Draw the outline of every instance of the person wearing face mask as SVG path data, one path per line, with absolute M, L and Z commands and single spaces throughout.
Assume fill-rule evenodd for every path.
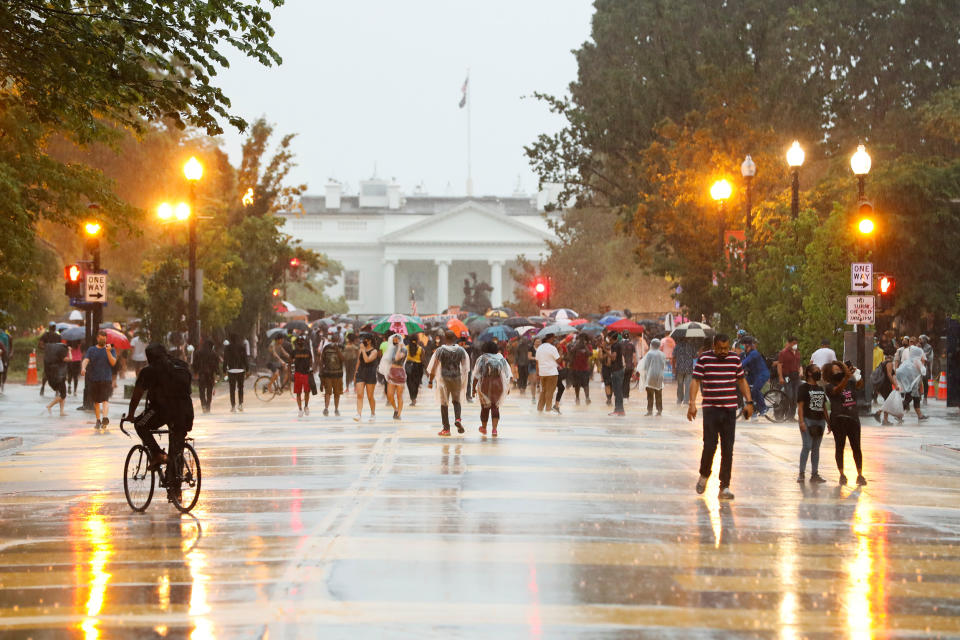
M 106 427 L 109 422 L 108 413 L 108 402 L 112 392 L 112 368 L 117 362 L 116 353 L 112 346 L 108 346 L 106 332 L 101 330 L 97 335 L 97 344 L 88 349 L 81 364 L 81 376 L 85 376 L 85 384 L 90 387 L 90 398 L 94 405 L 96 421 L 96 428 Z
M 794 417 L 796 410 L 796 401 L 801 372 L 801 360 L 798 349 L 798 339 L 791 335 L 787 340 L 785 347 L 779 354 L 776 364 L 779 382 L 785 395 L 785 419 L 789 420 Z
M 811 463 L 810 483 L 823 483 L 827 481 L 818 474 L 820 447 L 824 433 L 828 416 L 826 406 L 826 393 L 819 383 L 821 379 L 821 371 L 819 366 L 815 364 L 808 364 L 804 372 L 804 382 L 800 384 L 797 397 L 799 424 L 802 441 L 799 470 L 798 483 L 804 483 L 806 463 L 809 455 Z
M 845 365 L 839 362 L 832 362 L 823 369 L 824 378 L 828 381 L 825 390 L 830 401 L 830 413 L 829 428 L 832 432 L 835 440 L 835 458 L 840 475 L 839 482 L 843 486 L 848 482 L 844 472 L 844 454 L 845 442 L 849 441 L 858 476 L 856 482 L 859 487 L 868 484 L 862 472 L 861 427 L 856 401 L 854 376 L 856 369 L 851 365 Z

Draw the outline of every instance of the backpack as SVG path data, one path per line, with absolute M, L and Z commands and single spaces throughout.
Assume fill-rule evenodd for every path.
M 881 385 L 886 376 L 885 367 L 887 363 L 885 359 L 871 372 L 870 381 L 872 386 L 877 387 Z
M 189 399 L 191 393 L 192 375 L 188 364 L 180 358 L 168 357 L 166 371 L 167 375 L 161 376 L 159 395 L 160 401 L 169 406 L 174 406 L 185 399 Z
M 342 364 L 337 352 L 337 346 L 330 344 L 324 347 L 321 354 L 322 366 L 322 375 L 330 377 L 342 374 Z
M 461 348 L 452 349 L 448 348 L 441 348 L 437 354 L 438 360 L 440 361 L 441 377 L 448 379 L 460 379 L 460 370 L 461 364 L 465 355 L 465 351 Z

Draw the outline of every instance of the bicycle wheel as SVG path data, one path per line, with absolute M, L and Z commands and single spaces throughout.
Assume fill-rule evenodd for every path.
M 138 444 L 131 447 L 126 458 L 124 469 L 124 491 L 127 502 L 134 511 L 141 512 L 145 511 L 151 502 L 154 491 L 154 472 L 147 469 L 149 462 L 149 454 L 143 446 Z
M 257 398 L 264 402 L 269 402 L 276 396 L 277 392 L 276 387 L 271 382 L 271 376 L 262 375 L 257 378 L 254 384 L 254 390 Z
M 772 422 L 783 422 L 787 420 L 786 409 L 786 396 L 781 390 L 771 389 L 766 392 L 763 397 L 767 407 L 767 411 L 765 417 Z
M 195 450 L 190 444 L 185 443 L 182 455 L 178 458 L 180 483 L 180 493 L 179 500 L 174 499 L 174 506 L 182 512 L 186 513 L 193 509 L 198 500 L 201 486 L 201 471 L 199 459 Z

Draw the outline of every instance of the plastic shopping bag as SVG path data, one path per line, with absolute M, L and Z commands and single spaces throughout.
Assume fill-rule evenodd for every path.
M 888 414 L 899 418 L 903 416 L 904 412 L 902 398 L 899 390 L 894 389 L 887 397 L 881 407 L 881 411 L 888 413 Z

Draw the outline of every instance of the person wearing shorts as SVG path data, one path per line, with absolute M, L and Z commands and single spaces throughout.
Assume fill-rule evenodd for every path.
M 321 384 L 324 395 L 324 416 L 329 415 L 329 408 L 331 395 L 334 401 L 334 414 L 339 417 L 339 401 L 344 389 L 344 366 L 343 353 L 338 343 L 331 341 L 324 345 L 320 353 L 320 364 Z
M 355 375 L 354 384 L 357 396 L 357 412 L 354 420 L 359 422 L 362 416 L 363 399 L 365 394 L 370 408 L 370 422 L 375 421 L 375 407 L 374 392 L 377 382 L 377 371 L 379 352 L 374 345 L 371 337 L 364 336 L 361 342 L 361 346 Z
M 101 330 L 97 336 L 97 344 L 88 349 L 81 364 L 81 375 L 85 377 L 85 384 L 90 390 L 90 401 L 94 403 L 96 422 L 96 428 L 106 427 L 109 422 L 108 413 L 108 404 L 113 388 L 113 373 L 112 368 L 117 362 L 116 353 L 112 346 L 108 346 L 106 332 Z
M 312 351 L 308 340 L 301 337 L 296 342 L 293 353 L 294 371 L 294 391 L 298 408 L 298 417 L 309 416 L 309 402 L 311 390 L 311 380 L 313 365 Z
M 46 345 L 44 356 L 47 380 L 55 395 L 54 399 L 45 407 L 50 414 L 53 405 L 59 404 L 61 417 L 66 416 L 64 405 L 67 394 L 66 383 L 66 369 L 70 359 L 70 353 L 68 347 L 62 343 L 55 343 Z
M 470 359 L 466 351 L 456 344 L 457 338 L 453 331 L 447 330 L 445 334 L 445 344 L 436 350 L 432 356 L 428 369 L 429 388 L 433 388 L 434 380 L 439 374 L 440 380 L 438 391 L 441 412 L 442 428 L 438 435 L 442 437 L 450 437 L 449 404 L 453 404 L 455 421 L 454 423 L 460 434 L 464 433 L 461 417 L 461 401 L 466 385 L 470 363 Z

